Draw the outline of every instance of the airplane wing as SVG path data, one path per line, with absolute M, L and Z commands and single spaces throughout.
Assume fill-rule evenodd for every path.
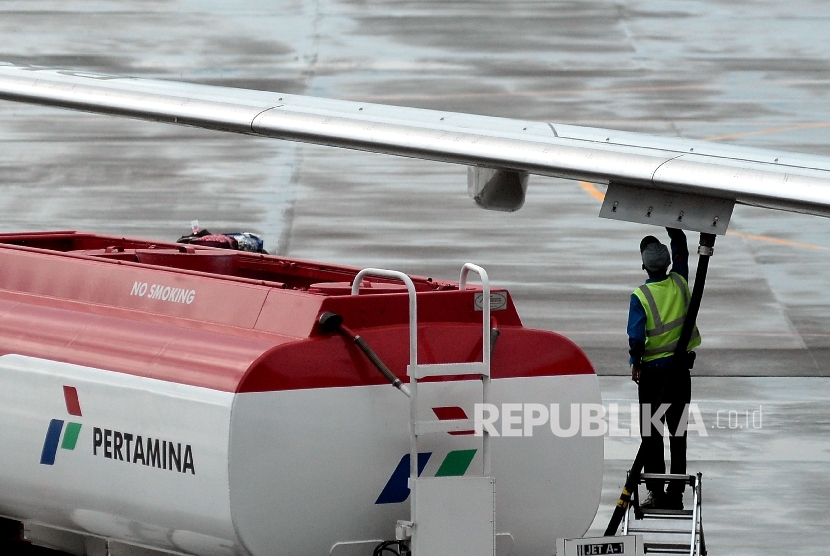
M 830 216 L 830 158 L 725 145 L 714 143 L 552 123 L 519 120 L 184 83 L 7 64 L 0 62 L 0 99 L 254 135 L 467 165 L 469 191 L 481 206 L 498 210 L 516 210 L 523 203 L 528 173 L 610 184 L 602 216 L 665 225 L 675 222 L 680 227 L 724 234 L 734 203 L 819 215 Z M 665 209 L 663 220 L 652 218 Z

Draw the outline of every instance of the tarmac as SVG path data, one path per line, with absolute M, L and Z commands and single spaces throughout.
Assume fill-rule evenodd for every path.
M 291 0 L 232 3 L 213 1 L 27 1 L 0 3 L 0 61 L 34 64 L 635 131 L 830 156 L 830 15 L 822 1 L 767 2 L 687 1 L 460 2 Z M 559 331 L 581 346 L 595 364 L 605 401 L 626 404 L 636 400 L 636 386 L 629 380 L 625 329 L 629 295 L 644 279 L 636 247 L 644 234 L 664 234 L 659 229 L 597 218 L 603 186 L 532 176 L 525 207 L 513 214 L 480 211 L 467 196 L 465 167 L 261 139 L 0 102 L 0 231 L 71 229 L 172 240 L 188 231 L 191 219 L 214 231 L 248 230 L 263 235 L 268 251 L 294 257 L 398 270 L 452 279 L 466 260 L 484 265 L 495 284 L 509 289 L 527 326 Z M 704 521 L 710 554 L 825 554 L 830 541 L 828 462 L 830 458 L 830 219 L 738 206 L 726 236 L 718 237 L 699 320 L 702 337 L 692 388 L 709 436 L 690 438 L 689 472 L 703 471 Z M 590 534 L 602 532 L 637 448 L 637 438 L 608 438 L 602 503 Z M 764 418 L 758 428 L 751 419 L 757 409 Z M 698 237 L 688 234 L 692 252 Z

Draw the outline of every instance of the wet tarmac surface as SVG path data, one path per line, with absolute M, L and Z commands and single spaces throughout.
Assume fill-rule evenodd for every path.
M 534 2 L 423 2 L 299 0 L 246 2 L 243 9 L 219 1 L 7 1 L 0 3 L 0 60 L 314 95 L 698 138 L 766 148 L 830 155 L 830 17 L 823 2 L 630 1 Z M 597 219 L 602 188 L 532 175 L 526 206 L 514 215 L 481 211 L 466 196 L 466 169 L 462 167 L 202 131 L 0 102 L 0 231 L 71 229 L 166 239 L 179 237 L 194 218 L 213 231 L 245 230 L 263 234 L 270 252 L 453 279 L 467 259 L 484 265 L 497 285 L 510 288 L 526 325 L 560 331 L 584 348 L 597 368 L 606 399 L 630 399 L 636 394 L 628 374 L 625 329 L 629 294 L 643 279 L 636 246 L 649 227 Z M 825 509 L 830 503 L 827 466 L 830 350 L 830 220 L 737 206 L 728 235 L 718 239 L 699 321 L 703 336 L 693 389 L 708 425 L 719 409 L 770 408 L 762 430 L 721 429 L 689 443 L 690 470 L 704 471 L 706 537 L 712 554 L 822 554 L 830 542 Z M 636 449 L 636 440 L 608 439 L 603 503 L 596 523 L 605 520 Z
M 830 396 L 830 382 L 825 378 L 699 377 L 693 381 L 693 400 L 699 409 L 700 421 L 691 417 L 687 453 L 690 473 L 702 472 L 703 522 L 709 554 L 745 555 L 822 553 L 821 543 L 827 540 L 826 529 L 828 522 L 826 511 L 830 494 L 826 473 L 830 462 L 830 421 L 827 416 L 827 401 Z M 606 456 L 605 477 L 600 508 L 589 535 L 602 536 L 639 445 L 639 437 L 609 436 L 605 441 Z M 604 405 L 617 404 L 619 411 L 619 430 L 628 432 L 630 428 L 630 405 L 638 400 L 630 379 L 620 377 L 600 377 Z M 688 510 L 691 506 L 691 494 L 688 488 L 683 499 Z M 706 436 L 693 426 L 702 423 Z

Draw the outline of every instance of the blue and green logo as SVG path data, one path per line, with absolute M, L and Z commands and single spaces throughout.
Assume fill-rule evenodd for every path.
M 70 451 L 75 449 L 82 425 L 76 422 L 68 422 L 64 428 L 65 421 L 61 419 L 52 419 L 49 424 L 46 435 L 41 456 L 40 463 L 44 465 L 54 465 L 58 447 Z M 82 417 L 82 414 L 76 388 L 64 385 L 63 389 L 67 412 L 72 416 Z
M 410 455 L 406 454 L 401 459 L 374 504 L 385 504 L 400 503 L 406 501 L 411 493 L 408 484 L 410 473 Z M 435 474 L 436 477 L 448 477 L 465 475 L 477 451 L 476 449 L 451 450 L 444 459 Z M 461 407 L 454 406 L 452 407 L 437 407 L 432 410 L 440 420 L 467 419 L 467 415 Z M 433 452 L 418 452 L 417 471 L 420 477 Z M 475 431 L 457 431 L 448 433 L 454 435 L 472 435 Z

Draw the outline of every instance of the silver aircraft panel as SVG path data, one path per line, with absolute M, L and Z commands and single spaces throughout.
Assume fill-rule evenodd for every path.
M 341 117 L 295 111 L 288 108 L 270 110 L 260 115 L 252 127 L 257 134 L 279 138 L 446 162 L 525 170 L 535 174 L 586 180 L 606 181 L 613 176 L 627 181 L 648 182 L 656 169 L 668 160 L 668 156 L 658 156 L 660 151 L 652 151 L 652 156 L 587 148 L 569 144 L 564 140 L 557 140 L 560 144 L 485 135 L 462 129 L 437 129 L 411 125 L 359 120 L 354 117 Z
M 181 83 L 124 78 L 68 70 L 2 65 L 0 69 L 0 98 L 137 118 L 444 162 L 520 170 L 540 175 L 605 183 L 615 181 L 729 199 L 745 204 L 825 216 L 830 215 L 830 162 L 826 158 L 784 154 L 760 150 L 615 131 L 338 100 Z
M 774 164 L 780 167 L 789 166 L 796 172 L 803 173 L 813 169 L 824 171 L 830 170 L 830 159 L 820 156 L 784 151 L 754 148 L 675 137 L 654 136 L 645 134 L 579 126 L 555 124 L 555 129 L 559 137 L 610 145 L 656 149 L 682 154 L 711 157 L 721 160 L 728 159 L 730 164 L 738 165 L 742 162 L 754 162 Z M 717 164 L 719 160 L 712 160 L 712 164 Z
M 206 100 L 197 95 L 189 96 L 168 94 L 168 87 L 153 88 L 152 93 L 145 89 L 135 87 L 137 80 L 119 79 L 101 75 L 56 71 L 37 71 L 27 68 L 0 67 L 2 72 L 3 90 L 2 96 L 6 99 L 43 104 L 83 111 L 124 116 L 154 121 L 160 121 L 219 130 L 248 133 L 254 116 L 271 106 L 260 104 L 251 104 L 244 98 L 239 101 L 229 102 L 217 95 L 216 99 Z M 9 69 L 17 71 L 10 75 L 6 73 Z

